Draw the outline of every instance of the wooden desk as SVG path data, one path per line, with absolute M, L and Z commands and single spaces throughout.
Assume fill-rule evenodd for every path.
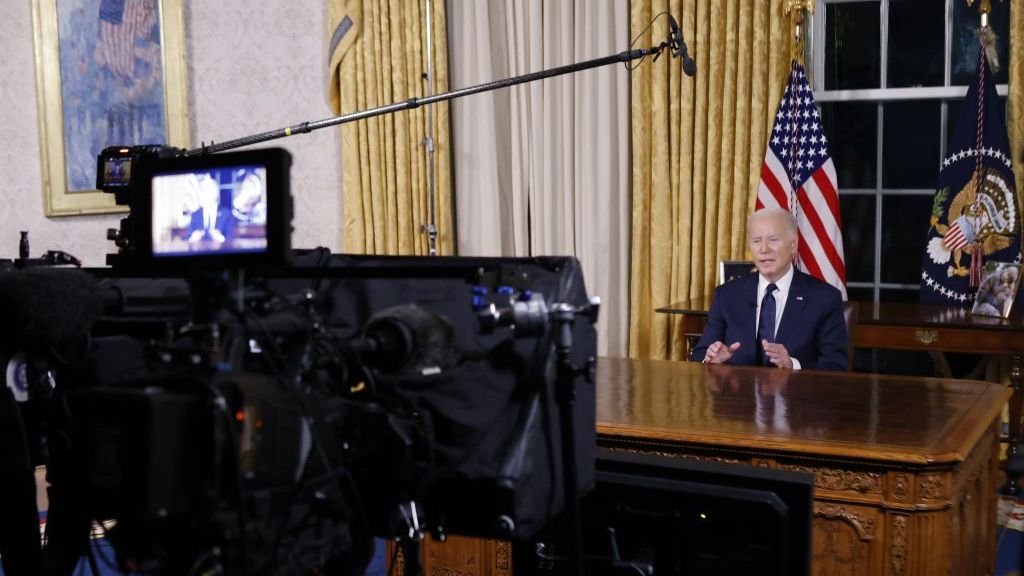
M 812 570 L 815 575 L 880 575 L 985 574 L 993 571 L 995 549 L 998 418 L 1011 392 L 1002 386 L 984 382 L 849 373 L 793 372 L 769 368 L 714 366 L 683 362 L 602 358 L 598 365 L 597 428 L 599 445 L 615 449 L 811 472 L 815 474 L 815 497 Z M 493 575 L 509 574 L 507 543 L 468 540 L 454 546 L 427 543 L 424 553 L 430 573 Z
M 881 348 L 936 352 L 962 352 L 1008 356 L 1010 363 L 1009 378 L 1013 393 L 1010 403 L 1009 416 L 1010 421 L 1007 454 L 1008 459 L 1017 453 L 1024 411 L 1024 396 L 1021 392 L 1022 380 L 1022 356 L 1024 352 L 1024 310 L 1017 309 L 1007 320 L 990 317 L 972 315 L 967 308 L 915 303 L 858 303 L 857 323 L 854 332 L 854 345 L 858 348 Z M 711 305 L 711 297 L 699 297 L 658 308 L 656 312 L 683 315 L 684 333 L 688 338 L 686 349 L 687 355 L 695 340 L 688 339 L 701 334 Z
M 994 558 L 999 415 L 1011 392 L 999 385 L 982 382 L 847 373 L 791 372 L 768 368 L 716 366 L 655 360 L 602 359 L 599 369 L 597 428 L 599 445 L 613 448 L 812 472 L 816 475 L 812 568 L 814 574 L 863 574 L 912 575 L 992 573 Z

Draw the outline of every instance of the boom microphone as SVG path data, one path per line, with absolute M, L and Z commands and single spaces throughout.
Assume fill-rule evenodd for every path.
M 63 360 L 68 360 L 70 355 L 84 353 L 87 333 L 102 312 L 102 301 L 95 280 L 83 271 L 59 268 L 31 268 L 0 274 L 0 335 L 0 348 L 11 350 L 23 350 L 30 354 L 54 354 Z
M 670 42 L 673 57 L 678 57 L 682 58 L 682 68 L 685 74 L 692 77 L 696 72 L 696 62 L 689 56 L 687 47 L 682 35 L 680 27 L 672 15 L 669 13 L 670 37 Z

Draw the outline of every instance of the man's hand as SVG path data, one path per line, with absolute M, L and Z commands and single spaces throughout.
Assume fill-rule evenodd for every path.
M 708 347 L 703 363 L 721 364 L 729 360 L 735 351 L 739 349 L 741 345 L 739 341 L 727 346 L 720 341 L 716 341 Z
M 762 341 L 764 352 L 770 362 L 780 368 L 793 369 L 793 363 L 788 351 L 783 344 L 769 342 L 767 339 Z

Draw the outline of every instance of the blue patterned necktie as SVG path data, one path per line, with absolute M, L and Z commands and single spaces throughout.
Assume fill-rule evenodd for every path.
M 762 301 L 760 309 L 757 336 L 757 349 L 759 353 L 761 364 L 768 366 L 772 364 L 764 351 L 762 341 L 767 340 L 774 343 L 775 333 L 776 303 L 773 293 L 778 287 L 773 283 L 767 286 Z

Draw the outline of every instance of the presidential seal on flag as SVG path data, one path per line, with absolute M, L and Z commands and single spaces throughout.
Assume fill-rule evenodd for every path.
M 944 202 L 950 194 L 950 187 L 941 188 L 934 198 L 930 225 L 936 234 L 929 240 L 927 247 L 928 256 L 934 264 L 946 265 L 946 278 L 969 276 L 971 263 L 975 260 L 981 260 L 1005 249 L 1013 244 L 1019 227 L 1014 192 L 1009 185 L 1007 171 L 982 166 L 948 203 Z M 954 162 L 974 162 L 970 154 L 957 159 L 958 153 L 949 158 Z M 982 258 L 974 258 L 978 252 Z

